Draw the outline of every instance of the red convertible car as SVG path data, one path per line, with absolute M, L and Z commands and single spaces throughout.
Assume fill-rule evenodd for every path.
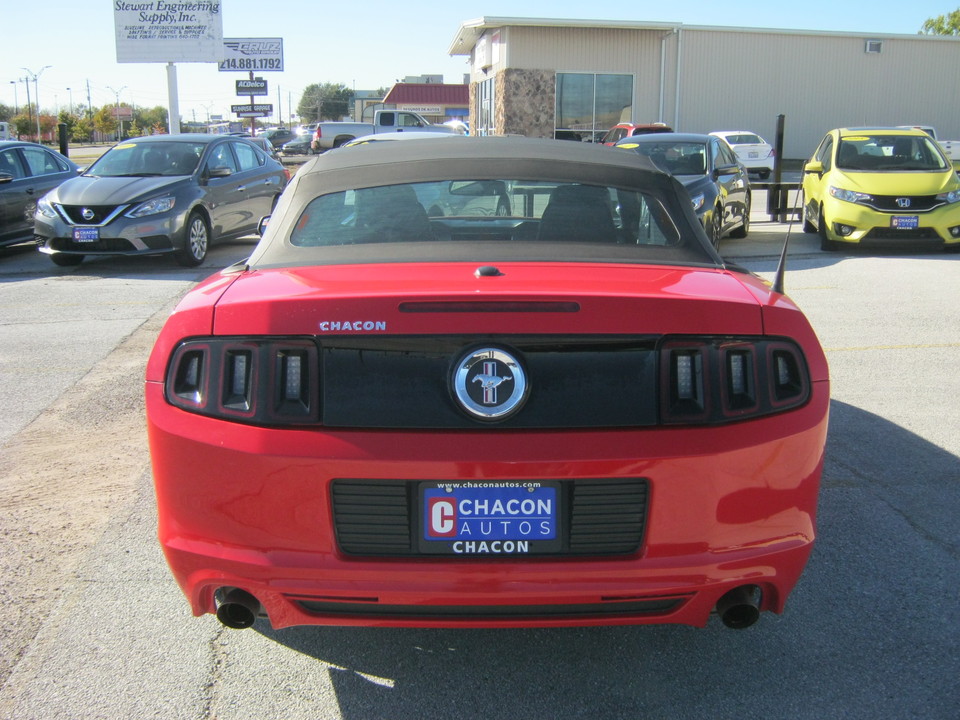
M 828 417 L 828 368 L 816 335 L 796 304 L 755 275 L 724 263 L 709 243 L 681 185 L 638 154 L 557 141 L 516 138 L 451 138 L 358 146 L 324 154 L 306 164 L 286 189 L 251 258 L 206 280 L 183 299 L 158 337 L 146 374 L 147 413 L 162 549 L 195 614 L 214 613 L 229 627 L 312 625 L 508 627 L 676 623 L 704 626 L 715 612 L 728 627 L 747 627 L 764 611 L 781 612 L 811 552 Z

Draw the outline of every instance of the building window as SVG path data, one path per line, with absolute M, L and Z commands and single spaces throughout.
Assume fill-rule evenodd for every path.
M 495 81 L 492 77 L 488 79 L 478 83 L 476 95 L 477 109 L 477 127 L 470 130 L 472 134 L 479 135 L 491 135 L 495 134 Z
M 616 123 L 631 120 L 633 81 L 633 75 L 570 73 L 557 73 L 555 138 L 596 141 Z

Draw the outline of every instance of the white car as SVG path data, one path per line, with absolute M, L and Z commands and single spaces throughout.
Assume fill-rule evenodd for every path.
M 741 163 L 751 172 L 757 172 L 761 179 L 767 179 L 774 168 L 775 152 L 772 146 L 757 134 L 749 131 L 717 131 L 709 134 L 722 138 L 734 151 Z

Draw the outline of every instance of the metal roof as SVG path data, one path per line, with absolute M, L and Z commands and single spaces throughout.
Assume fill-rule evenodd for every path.
M 817 36 L 852 37 L 876 39 L 896 38 L 905 39 L 922 39 L 934 41 L 960 42 L 960 37 L 917 34 L 897 34 L 873 33 L 862 31 L 823 31 L 796 29 L 741 27 L 700 26 L 681 23 L 590 19 L 573 19 L 485 16 L 462 22 L 448 50 L 448 55 L 470 55 L 478 39 L 488 30 L 506 27 L 532 27 L 594 29 L 656 30 L 675 32 L 682 30 L 692 30 L 706 32 L 727 32 Z

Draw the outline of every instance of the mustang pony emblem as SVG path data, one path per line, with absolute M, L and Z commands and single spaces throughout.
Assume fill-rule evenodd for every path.
M 526 398 L 528 387 L 525 373 L 516 357 L 501 348 L 483 348 L 466 353 L 455 366 L 452 379 L 455 396 L 462 408 L 477 419 L 488 420 L 503 419 L 519 410 Z
M 509 375 L 501 377 L 494 374 L 496 371 L 496 362 L 484 362 L 483 367 L 483 373 L 473 376 L 472 383 L 480 382 L 483 390 L 483 400 L 484 404 L 496 404 L 497 400 L 496 388 L 505 381 L 513 379 Z

